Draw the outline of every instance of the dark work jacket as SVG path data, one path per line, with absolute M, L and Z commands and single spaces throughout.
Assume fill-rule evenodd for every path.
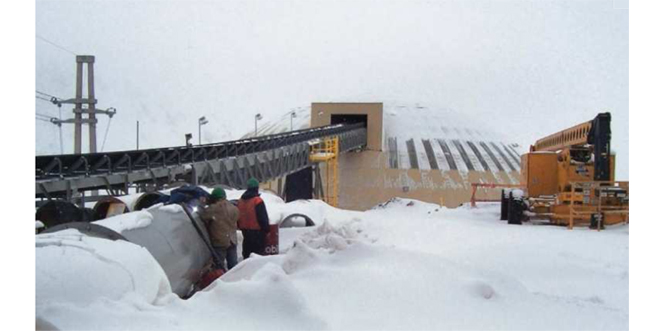
M 236 233 L 237 227 L 237 223 L 239 216 L 238 208 L 225 199 L 222 199 L 213 203 L 205 208 L 199 208 L 199 214 L 201 219 L 206 223 L 212 242 L 213 246 L 217 246 L 223 248 L 227 248 L 238 243 Z
M 257 218 L 257 221 L 261 227 L 261 231 L 266 232 L 270 231 L 269 219 L 265 204 L 263 201 L 255 206 L 255 210 Z M 240 197 L 244 200 L 249 200 L 256 197 L 261 196 L 258 192 L 258 188 L 250 188 Z

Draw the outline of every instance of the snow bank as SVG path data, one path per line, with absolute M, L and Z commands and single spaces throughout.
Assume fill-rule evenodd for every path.
M 261 257 L 247 261 L 221 278 L 222 282 L 251 281 L 267 269 L 283 278 L 291 279 L 303 295 L 311 310 L 323 318 L 331 329 L 555 329 L 626 327 L 627 313 L 604 305 L 605 301 L 599 296 L 581 296 L 576 293 L 568 297 L 548 295 L 527 287 L 516 272 L 504 272 L 459 259 L 441 257 L 435 254 L 403 249 L 390 245 L 374 245 L 372 240 L 358 231 L 365 223 L 357 218 L 339 225 L 326 223 L 301 235 L 283 257 Z M 433 205 L 400 199 L 372 214 L 406 208 L 414 215 L 427 215 Z M 391 230 L 405 236 L 396 226 Z M 436 247 L 430 241 L 425 244 Z
M 217 281 L 208 288 L 187 300 L 180 299 L 173 294 L 163 296 L 155 303 L 150 303 L 147 298 L 129 293 L 121 298 L 104 297 L 84 305 L 74 305 L 59 301 L 46 302 L 38 308 L 37 315 L 63 330 L 73 329 L 134 330 L 156 329 L 175 330 L 208 330 L 227 329 L 232 330 L 243 329 L 247 330 L 266 329 L 305 330 L 327 329 L 325 322 L 310 311 L 304 297 L 278 265 L 268 262 L 269 258 L 257 257 L 239 265 L 241 267 L 259 262 L 266 262 L 252 272 L 249 280 L 241 280 L 233 282 Z
M 149 303 L 154 303 L 158 298 L 171 292 L 170 285 L 164 272 L 146 249 L 122 240 L 113 241 L 84 235 L 72 228 L 54 233 L 36 235 L 36 290 L 37 316 L 44 307 L 52 303 L 79 306 L 86 306 L 99 299 L 119 300 L 127 294 L 139 296 Z
M 499 221 L 499 203 L 480 204 L 478 209 L 463 208 L 447 209 L 437 205 L 408 199 L 394 199 L 365 212 L 355 212 L 336 209 L 318 201 L 299 201 L 287 204 L 268 193 L 263 193 L 272 219 L 286 214 L 301 213 L 311 216 L 318 226 L 280 229 L 281 254 L 277 256 L 254 256 L 240 263 L 205 290 L 185 301 L 173 295 L 163 295 L 154 303 L 151 296 L 128 293 L 120 298 L 107 296 L 83 306 L 42 299 L 43 286 L 37 286 L 38 314 L 62 329 L 410 329 L 523 329 L 527 330 L 624 329 L 628 328 L 628 226 L 613 226 L 601 232 L 580 228 L 570 231 L 565 228 L 529 225 L 511 226 Z M 231 200 L 243 191 L 227 191 Z
M 94 223 L 105 227 L 113 230 L 116 232 L 120 233 L 123 231 L 146 227 L 150 225 L 153 220 L 152 214 L 151 214 L 145 210 L 139 210 L 141 211 L 132 212 L 121 214 L 97 221 L 93 222 Z

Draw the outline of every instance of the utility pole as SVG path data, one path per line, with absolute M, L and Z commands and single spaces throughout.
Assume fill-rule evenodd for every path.
M 80 56 L 76 56 L 76 64 L 77 68 L 76 73 L 76 85 L 74 115 L 75 122 L 74 137 L 74 154 L 81 154 L 81 144 L 82 122 L 82 113 L 75 110 L 81 110 L 82 108 L 83 65 L 83 63 Z
M 82 154 L 82 123 L 89 123 L 89 148 L 91 153 L 96 153 L 96 125 L 97 121 L 95 115 L 94 84 L 93 70 L 94 56 L 86 55 L 76 55 L 77 70 L 76 77 L 76 93 L 74 105 L 75 122 L 74 139 L 74 154 Z M 87 80 L 88 85 L 87 90 L 88 98 L 83 100 L 83 70 L 84 64 L 87 64 L 87 71 L 88 75 Z M 83 121 L 83 103 L 87 103 L 88 107 L 89 120 Z
M 136 150 L 139 150 L 139 121 L 137 121 L 136 124 L 137 124 L 136 133 Z
M 296 112 L 294 111 L 292 111 L 290 117 L 291 115 L 291 129 L 289 130 L 293 131 L 293 118 L 296 118 Z
M 62 104 L 74 104 L 74 118 L 65 120 L 52 118 L 51 122 L 58 125 L 65 123 L 72 123 L 75 125 L 74 130 L 74 154 L 82 154 L 82 124 L 89 124 L 89 151 L 94 154 L 97 150 L 96 137 L 96 125 L 98 121 L 95 114 L 103 114 L 107 115 L 111 118 L 116 113 L 116 109 L 110 108 L 106 110 L 96 109 L 97 100 L 95 99 L 94 86 L 94 72 L 93 65 L 96 57 L 89 55 L 76 55 L 76 87 L 74 99 L 60 100 L 52 101 L 59 106 Z M 87 63 L 87 98 L 83 98 L 83 65 Z M 88 114 L 88 119 L 83 119 L 83 114 Z M 87 104 L 87 108 L 83 108 L 83 104 Z
M 198 119 L 198 136 L 199 144 L 200 146 L 202 142 L 201 135 L 201 126 L 207 124 L 208 122 L 208 120 L 204 117 L 206 116 L 203 116 Z
M 86 57 L 82 57 L 81 61 L 88 64 L 87 69 L 88 77 L 87 81 L 88 85 L 88 99 L 89 121 L 89 145 L 90 153 L 97 153 L 96 130 L 96 125 L 98 121 L 95 115 L 95 104 L 96 102 L 94 90 L 94 56 L 88 56 Z
M 263 118 L 261 114 L 259 113 L 255 115 L 255 132 L 254 137 L 257 137 L 257 121 L 262 119 Z

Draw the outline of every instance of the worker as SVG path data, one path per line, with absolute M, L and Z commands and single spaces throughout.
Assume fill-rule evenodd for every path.
M 223 188 L 218 187 L 213 190 L 208 200 L 208 206 L 201 209 L 200 218 L 206 223 L 211 239 L 213 248 L 219 261 L 215 261 L 217 269 L 222 269 L 229 270 L 237 264 L 237 224 L 239 216 L 239 211 L 233 204 L 226 199 L 226 193 Z M 226 260 L 226 269 L 224 266 Z
M 238 202 L 239 216 L 239 220 L 238 225 L 243 235 L 242 255 L 244 259 L 248 258 L 252 252 L 261 255 L 265 255 L 265 247 L 266 237 L 270 229 L 269 220 L 265 204 L 258 191 L 259 187 L 259 182 L 254 178 L 250 178 L 247 182 L 247 189 Z

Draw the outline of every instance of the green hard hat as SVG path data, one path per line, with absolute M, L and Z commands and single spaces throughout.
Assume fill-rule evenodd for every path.
M 220 187 L 216 187 L 218 188 L 214 188 L 211 194 L 212 197 L 216 199 L 222 199 L 226 198 L 226 193 L 224 189 Z
M 259 181 L 254 178 L 250 178 L 247 182 L 247 187 L 250 188 L 258 188 L 259 186 Z

